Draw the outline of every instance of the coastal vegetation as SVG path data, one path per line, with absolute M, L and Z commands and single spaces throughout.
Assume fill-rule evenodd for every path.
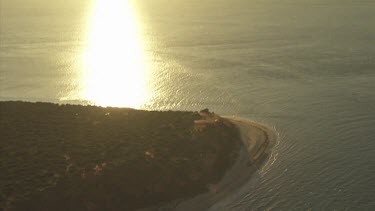
M 160 204 L 179 199 L 187 198 L 208 191 L 215 192 L 215 185 L 234 162 L 240 145 L 240 134 L 233 124 L 206 110 L 199 112 L 165 111 L 145 111 L 126 108 L 117 108 L 75 105 L 61 105 L 49 103 L 0 102 L 0 209 L 7 210 L 131 210 Z

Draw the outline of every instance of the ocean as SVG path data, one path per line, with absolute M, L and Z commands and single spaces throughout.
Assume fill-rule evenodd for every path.
M 212 207 L 211 210 L 375 210 L 375 37 L 375 2 L 363 0 L 306 0 L 302 1 L 282 0 L 203 0 L 176 1 L 158 0 L 140 0 L 136 1 L 116 0 L 49 1 L 45 0 L 2 0 L 0 10 L 0 100 L 15 100 L 86 104 L 109 106 L 130 107 L 152 110 L 197 110 L 208 108 L 218 114 L 251 119 L 273 127 L 279 134 L 279 140 L 270 158 L 248 182 L 238 192 Z

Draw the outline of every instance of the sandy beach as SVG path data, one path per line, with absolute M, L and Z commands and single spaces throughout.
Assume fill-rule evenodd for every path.
M 236 117 L 225 117 L 226 120 L 236 125 L 240 132 L 242 143 L 237 160 L 234 164 L 225 174 L 221 181 L 217 184 L 212 184 L 210 187 L 210 191 L 187 200 L 177 201 L 174 202 L 162 207 L 146 209 L 147 210 L 179 210 L 183 211 L 194 210 L 208 210 L 212 206 L 239 190 L 241 186 L 248 182 L 253 174 L 259 169 L 269 157 L 271 155 L 271 151 L 278 137 L 275 131 L 265 125 L 245 119 L 243 119 Z

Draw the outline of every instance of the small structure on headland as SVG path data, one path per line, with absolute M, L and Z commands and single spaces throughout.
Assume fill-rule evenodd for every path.
M 208 108 L 205 108 L 199 112 L 199 116 L 200 115 L 202 119 L 196 120 L 194 121 L 196 130 L 201 131 L 205 129 L 210 126 L 224 125 L 228 126 L 232 126 L 229 122 L 225 121 L 224 120 L 223 118 L 213 112 L 210 112 Z

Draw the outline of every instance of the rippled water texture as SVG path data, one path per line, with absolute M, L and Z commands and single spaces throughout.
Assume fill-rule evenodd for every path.
M 211 0 L 205 1 L 191 0 L 187 1 L 143 0 L 133 2 L 123 11 L 133 11 L 125 14 L 113 9 L 117 0 L 108 0 L 108 9 L 103 11 L 106 23 L 94 22 L 103 14 L 94 9 L 98 1 L 79 1 L 9 0 L 3 0 L 1 8 L 0 100 L 19 100 L 86 103 L 102 105 L 125 106 L 149 109 L 169 109 L 196 110 L 207 107 L 216 112 L 225 115 L 235 115 L 260 121 L 276 128 L 281 134 L 280 142 L 274 149 L 272 159 L 237 193 L 211 209 L 256 210 L 334 210 L 375 210 L 375 204 L 375 46 L 375 5 L 372 1 L 328 0 L 299 1 L 257 1 L 241 0 L 227 1 Z M 108 10 L 112 12 L 113 17 L 105 15 Z M 115 33 L 124 26 L 126 30 Z M 110 30 L 112 34 L 100 34 Z

